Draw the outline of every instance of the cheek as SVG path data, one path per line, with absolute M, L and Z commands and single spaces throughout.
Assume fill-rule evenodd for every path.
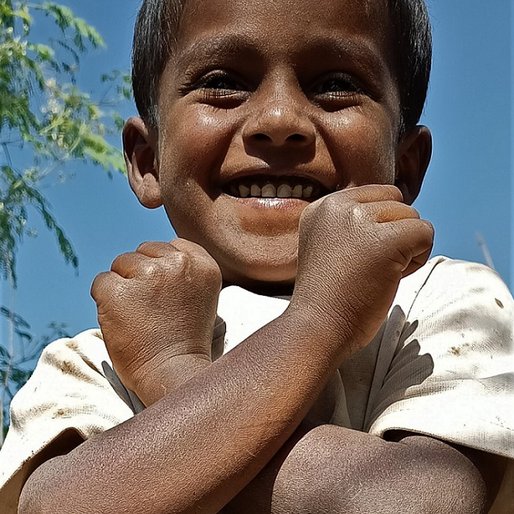
M 395 155 L 396 147 L 394 131 L 390 123 L 389 118 L 384 115 L 375 112 L 373 116 L 367 115 L 363 112 L 355 110 L 340 115 L 337 122 L 333 124 L 330 138 L 335 151 L 331 152 L 337 169 L 341 172 L 342 185 L 349 187 L 368 184 L 393 184 L 395 179 Z
M 193 181 L 199 183 L 202 187 L 217 181 L 218 174 L 232 136 L 232 125 L 229 119 L 220 118 L 219 113 L 215 114 L 210 106 L 202 105 L 195 105 L 194 108 L 190 106 L 179 107 L 170 112 L 163 124 L 165 128 L 162 132 L 160 143 L 161 153 L 161 166 L 168 170 L 173 170 L 166 175 L 172 178 L 175 186 L 180 185 L 184 186 Z M 173 120 L 179 120 L 176 124 Z

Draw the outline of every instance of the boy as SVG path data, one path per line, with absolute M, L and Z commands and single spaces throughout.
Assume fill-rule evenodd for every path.
M 134 48 L 134 89 L 141 117 L 129 120 L 123 133 L 130 185 L 145 207 L 164 206 L 180 238 L 172 243 L 144 243 L 135 252 L 116 257 L 110 272 L 99 275 L 92 288 L 104 342 L 95 331 L 51 345 L 42 358 L 40 366 L 13 406 L 12 434 L 2 452 L 7 473 L 2 498 L 9 513 L 19 504 L 20 512 L 406 512 L 484 512 L 493 501 L 505 469 L 504 455 L 513 457 L 511 405 L 513 299 L 498 277 L 483 267 L 438 258 L 426 263 L 432 244 L 432 228 L 409 206 L 417 195 L 431 154 L 430 132 L 416 125 L 424 102 L 430 58 L 430 36 L 423 1 L 288 0 L 146 1 L 139 16 Z M 226 353 L 217 360 L 220 342 Z

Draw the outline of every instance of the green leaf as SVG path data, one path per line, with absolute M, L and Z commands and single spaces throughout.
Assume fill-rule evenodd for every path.
M 105 45 L 101 35 L 85 20 L 76 16 L 68 6 L 49 1 L 31 3 L 25 0 L 0 0 L 0 276 L 17 287 L 17 254 L 26 237 L 35 237 L 30 221 L 37 216 L 55 239 L 57 247 L 65 262 L 77 269 L 79 261 L 72 244 L 59 220 L 55 216 L 44 192 L 49 187 L 56 187 L 62 176 L 69 176 L 73 161 L 80 161 L 102 168 L 111 176 L 114 171 L 125 172 L 122 151 L 109 143 L 108 136 L 120 132 L 124 119 L 115 111 L 118 104 L 131 96 L 130 76 L 118 69 L 98 77 L 98 87 L 105 90 L 94 94 L 88 94 L 81 88 L 78 71 L 84 54 Z M 0 307 L 0 315 L 11 323 L 10 335 L 15 338 L 12 355 L 0 342 L 0 377 L 3 397 L 9 400 L 30 374 L 26 358 L 34 358 L 52 338 L 67 336 L 64 326 L 58 324 L 50 325 L 48 332 L 38 338 L 33 334 L 27 321 L 6 307 Z M 44 39 L 30 28 L 43 18 L 47 18 L 52 33 Z M 8 417 L 8 405 L 4 403 L 4 422 Z

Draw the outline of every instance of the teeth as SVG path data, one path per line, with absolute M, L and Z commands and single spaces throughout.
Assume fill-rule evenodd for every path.
M 244 185 L 239 185 L 239 196 L 242 198 L 247 198 L 249 195 L 250 197 L 250 188 Z
M 267 183 L 269 184 L 264 185 L 261 192 L 262 198 L 272 198 L 276 197 L 277 193 L 276 187 L 272 184 Z
M 277 189 L 277 197 L 280 198 L 290 198 L 292 193 L 292 189 L 290 185 L 286 184 L 281 184 Z
M 302 185 L 298 184 L 292 190 L 292 197 L 295 198 L 302 198 L 303 190 L 303 189 Z
M 303 188 L 303 198 L 307 198 L 306 199 L 311 197 L 313 193 L 313 187 L 311 186 L 307 186 Z
M 268 182 L 261 186 L 259 183 L 250 184 L 247 182 L 238 184 L 234 183 L 230 184 L 229 189 L 230 194 L 236 197 L 243 198 L 279 198 L 310 199 L 319 194 L 318 189 L 313 184 L 309 185 L 299 184 L 292 185 L 291 183 L 283 182 L 276 184 Z

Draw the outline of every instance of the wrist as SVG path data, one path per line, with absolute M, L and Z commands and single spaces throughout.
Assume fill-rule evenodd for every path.
M 289 307 L 302 322 L 304 327 L 315 340 L 320 341 L 322 345 L 339 348 L 339 354 L 342 362 L 371 341 L 374 335 L 363 329 L 366 325 L 359 324 L 356 320 L 366 318 L 362 315 L 358 315 L 361 308 L 357 299 L 352 302 L 348 301 L 349 295 L 340 292 L 340 298 L 321 295 L 295 290 Z
M 308 298 L 297 297 L 293 297 L 284 315 L 288 317 L 288 323 L 293 325 L 296 331 L 303 336 L 307 336 L 310 340 L 314 341 L 319 348 L 325 347 L 327 350 L 338 348 L 338 353 L 345 349 L 348 345 L 344 342 L 351 339 L 351 332 L 341 323 L 340 316 L 336 316 L 332 309 L 325 308 L 317 302 L 313 301 Z
M 176 390 L 200 372 L 211 364 L 211 360 L 206 354 L 185 354 L 170 357 L 151 369 L 145 368 L 140 370 L 139 378 L 136 382 L 135 392 L 144 404 L 146 408 Z

